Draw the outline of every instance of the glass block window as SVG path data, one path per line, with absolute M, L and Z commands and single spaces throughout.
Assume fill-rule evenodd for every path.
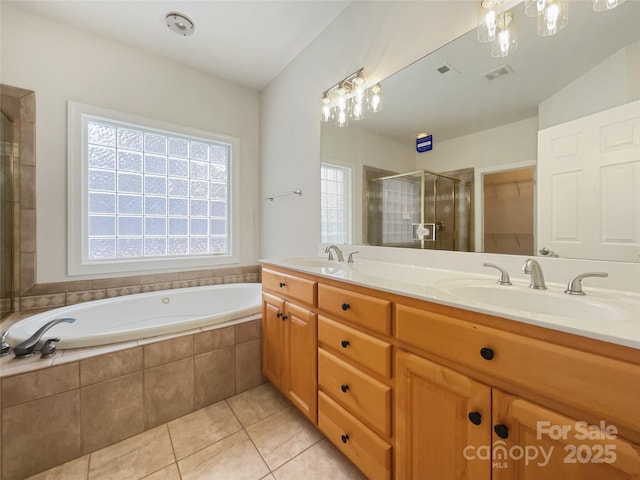
M 351 168 L 324 163 L 321 166 L 321 242 L 328 243 L 351 243 Z
M 420 223 L 420 202 L 421 196 L 419 179 L 410 177 L 406 178 L 393 178 L 383 180 L 382 187 L 382 245 L 392 244 L 411 243 L 415 240 L 413 234 L 413 224 Z
M 229 253 L 229 178 L 230 146 L 222 143 L 207 141 L 116 122 L 111 120 L 91 118 L 86 123 L 88 223 L 88 260 L 99 260 L 194 255 L 223 255 Z
M 69 200 L 70 274 L 199 267 L 206 265 L 235 263 L 238 257 L 233 218 L 237 194 L 232 181 L 236 177 L 233 156 L 238 144 L 238 139 L 203 132 L 70 102 L 69 119 Z M 118 264 L 118 268 L 90 269 L 94 266 Z

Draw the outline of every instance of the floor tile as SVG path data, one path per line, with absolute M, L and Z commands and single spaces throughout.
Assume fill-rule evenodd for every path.
M 332 445 L 326 440 L 322 440 L 275 471 L 274 474 L 277 480 L 298 480 L 302 478 L 306 480 L 366 480 L 365 476 L 357 470 L 355 466 Z
M 269 474 L 269 470 L 251 441 L 244 431 L 240 431 L 178 462 L 182 480 L 258 480 Z
M 89 454 L 68 462 L 59 466 L 30 477 L 25 480 L 87 480 L 88 476 L 89 460 Z
M 89 480 L 115 479 L 122 480 L 128 479 L 135 480 L 140 479 L 169 465 L 175 461 L 167 426 L 163 425 L 92 453 L 90 459 Z
M 142 480 L 181 480 L 177 464 L 174 463 L 165 468 L 146 477 Z
M 207 446 L 242 429 L 240 424 L 226 402 L 222 401 L 199 410 L 170 422 L 168 426 L 176 457 L 181 459 Z
M 230 398 L 227 401 L 233 411 L 245 428 L 265 418 L 290 406 L 290 404 L 280 392 L 270 383 L 266 383 Z
M 300 413 L 295 408 L 291 407 L 270 416 L 253 425 L 249 426 L 246 430 L 265 460 L 270 469 L 273 470 L 285 463 L 320 440 L 322 436 L 318 430 Z

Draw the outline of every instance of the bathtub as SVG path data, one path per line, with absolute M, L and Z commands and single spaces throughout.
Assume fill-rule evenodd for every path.
M 14 346 L 27 339 L 40 327 L 51 320 L 68 317 L 77 319 L 74 323 L 60 323 L 49 329 L 42 337 L 41 343 L 50 338 L 61 338 L 56 347 L 66 349 L 96 346 L 170 334 L 232 321 L 261 312 L 261 283 L 237 283 L 219 285 L 185 288 L 138 294 L 93 301 L 55 309 L 23 319 L 10 327 L 7 338 L 10 345 Z

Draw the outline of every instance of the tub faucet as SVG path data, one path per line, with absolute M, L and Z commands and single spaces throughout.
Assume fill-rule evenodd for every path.
M 327 247 L 326 247 L 324 251 L 329 254 L 328 259 L 328 260 L 332 260 L 334 259 L 333 254 L 334 250 L 337 257 L 338 262 L 344 262 L 344 257 L 342 252 L 339 247 L 335 245 L 331 245 Z
M 14 347 L 14 353 L 16 358 L 24 358 L 32 355 L 35 348 L 45 332 L 54 326 L 60 323 L 72 323 L 76 321 L 76 318 L 65 318 L 55 319 L 47 323 L 40 328 L 28 339 Z
M 529 286 L 530 288 L 542 290 L 546 290 L 547 288 L 545 284 L 543 273 L 541 267 L 538 262 L 534 259 L 529 258 L 524 262 L 522 269 L 523 273 L 531 275 L 531 282 Z

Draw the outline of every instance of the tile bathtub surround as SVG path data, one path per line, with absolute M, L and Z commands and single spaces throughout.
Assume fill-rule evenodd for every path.
M 214 480 L 219 479 L 276 480 L 365 480 L 364 476 L 300 414 L 293 412 L 290 404 L 270 383 L 266 383 L 156 427 L 145 432 L 31 477 L 26 480 L 98 480 L 114 478 L 121 480 Z
M 51 308 L 125 295 L 171 289 L 231 283 L 255 283 L 260 282 L 260 265 L 234 267 L 182 272 L 102 279 L 70 281 L 54 283 L 36 284 L 27 294 L 23 294 L 19 299 L 18 305 L 21 311 L 45 308 Z
M 178 455 L 185 457 L 213 442 L 209 437 L 201 441 L 194 437 L 193 425 L 213 424 L 220 431 L 218 440 L 243 428 L 238 419 L 217 407 L 207 412 L 207 408 L 239 393 L 238 399 L 243 399 L 242 392 L 263 384 L 260 359 L 260 319 L 254 319 L 238 324 L 130 347 L 88 358 L 78 359 L 30 372 L 3 377 L 0 381 L 0 395 L 2 410 L 2 480 L 18 480 L 71 460 L 73 469 L 78 469 L 78 457 L 104 449 L 117 442 L 161 429 L 173 428 L 175 437 L 192 439 L 196 447 L 185 447 Z M 97 460 L 90 465 L 97 478 L 105 474 L 101 465 L 110 463 Z M 192 422 L 188 430 L 173 421 L 181 416 Z M 154 463 L 158 471 L 177 461 L 171 449 L 171 462 L 162 465 Z M 200 413 L 190 418 L 188 414 L 201 407 Z M 248 408 L 237 400 L 238 410 Z M 262 395 L 262 401 L 268 401 L 270 397 Z

